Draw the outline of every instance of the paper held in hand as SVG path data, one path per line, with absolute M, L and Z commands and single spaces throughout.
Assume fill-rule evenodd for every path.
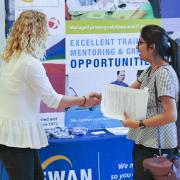
M 121 120 L 125 119 L 124 118 L 124 112 L 126 112 L 130 118 L 137 120 L 145 119 L 146 118 L 148 95 L 149 94 L 147 90 L 136 89 L 109 84 L 107 85 L 106 85 L 103 91 L 102 96 L 101 110 L 104 116 Z

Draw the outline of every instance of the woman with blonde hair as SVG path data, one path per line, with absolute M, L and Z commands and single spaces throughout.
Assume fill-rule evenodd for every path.
M 16 20 L 8 37 L 6 46 L 2 56 L 4 61 L 2 63 L 0 67 L 0 88 L 1 90 L 0 97 L 0 160 L 2 161 L 10 180 L 43 180 L 43 174 L 38 156 L 37 149 L 48 145 L 48 141 L 46 135 L 38 117 L 39 109 L 41 100 L 51 108 L 58 108 L 62 109 L 68 107 L 76 105 L 90 107 L 94 106 L 100 103 L 100 95 L 95 92 L 82 97 L 72 97 L 63 95 L 56 93 L 50 83 L 42 64 L 39 60 L 44 58 L 45 44 L 48 34 L 46 15 L 40 12 L 29 10 L 21 13 L 17 20 Z

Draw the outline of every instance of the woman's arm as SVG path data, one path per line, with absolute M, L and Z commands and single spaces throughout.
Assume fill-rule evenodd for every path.
M 139 89 L 141 84 L 140 82 L 136 81 L 130 86 L 130 88 Z
M 147 18 L 154 18 L 153 14 L 153 10 L 151 4 L 150 5 L 149 1 L 143 1 L 143 4 L 134 12 L 130 18 L 133 19 L 142 19 L 146 17 Z
M 157 115 L 151 118 L 146 119 L 143 121 L 146 127 L 155 127 L 160 126 L 176 121 L 177 117 L 177 109 L 175 100 L 172 98 L 167 96 L 164 96 L 160 97 L 161 104 L 163 108 L 164 112 Z
M 92 107 L 98 104 L 100 104 L 101 99 L 101 95 L 100 93 L 92 92 L 91 94 L 84 96 L 80 97 L 66 96 L 57 93 L 53 88 L 47 76 L 44 68 L 41 62 L 35 59 L 27 61 L 30 64 L 28 64 L 26 72 L 26 81 L 27 83 L 30 87 L 43 101 L 48 107 L 56 109 L 58 108 L 63 109 L 68 107 L 75 106 Z
M 95 106 L 99 104 L 100 104 L 101 100 L 101 95 L 102 94 L 93 92 L 88 95 L 80 97 L 68 96 L 63 96 L 59 104 L 59 107 L 58 108 L 62 109 L 73 106 L 91 107 Z
M 141 19 L 148 14 L 143 10 L 139 9 L 137 10 L 131 15 L 130 19 Z
M 168 124 L 169 123 L 176 121 L 177 117 L 177 110 L 176 103 L 174 99 L 168 96 L 164 96 L 160 97 L 160 100 L 164 111 L 161 113 L 150 118 L 142 120 L 145 126 L 146 127 L 156 127 Z M 125 112 L 125 120 L 123 122 L 125 127 L 136 128 L 140 127 L 139 126 L 139 121 L 137 121 L 128 117 L 128 116 Z

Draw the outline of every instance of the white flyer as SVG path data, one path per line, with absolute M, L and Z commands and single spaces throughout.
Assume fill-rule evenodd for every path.
M 128 88 L 130 87 L 124 87 L 112 84 L 107 84 L 109 85 L 106 85 L 102 93 L 102 97 L 101 110 L 104 115 L 104 116 L 121 120 L 125 119 L 124 118 L 124 112 L 126 112 L 130 118 L 137 120 L 145 119 L 146 117 L 147 108 L 148 96 L 149 94 L 147 90 Z
M 127 134 L 129 130 L 129 128 L 125 127 L 114 127 L 112 128 L 106 128 L 106 130 L 115 135 L 127 135 Z

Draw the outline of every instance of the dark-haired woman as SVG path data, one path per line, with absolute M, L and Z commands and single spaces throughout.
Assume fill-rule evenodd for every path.
M 175 122 L 177 118 L 177 106 L 179 87 L 179 82 L 175 71 L 168 61 L 169 57 L 171 57 L 173 50 L 170 45 L 171 41 L 166 31 L 162 28 L 156 25 L 148 25 L 142 28 L 138 44 L 137 45 L 141 59 L 150 63 L 150 66 L 145 70 L 142 73 L 138 78 L 130 87 L 138 89 L 148 88 L 149 94 L 148 104 L 146 118 L 140 121 L 136 121 L 130 118 L 125 114 L 124 126 L 129 127 L 130 129 L 128 134 L 128 138 L 133 140 L 135 143 L 133 150 L 134 175 L 133 178 L 135 180 L 153 180 L 151 174 L 143 169 L 142 163 L 145 158 L 151 157 L 155 154 L 159 155 L 158 130 L 159 130 L 162 153 L 167 154 L 168 158 L 172 157 L 175 149 L 177 146 L 177 131 Z M 172 64 L 175 63 L 172 55 L 171 62 Z M 158 104 L 156 107 L 156 95 L 157 94 L 157 100 Z M 157 93 L 155 94 L 155 89 L 157 89 Z

